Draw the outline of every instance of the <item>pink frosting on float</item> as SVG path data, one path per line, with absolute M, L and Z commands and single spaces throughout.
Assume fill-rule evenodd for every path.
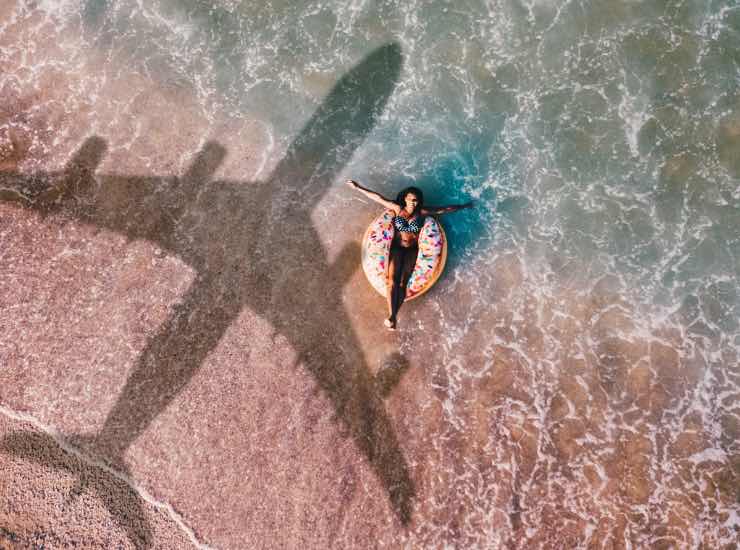
M 419 250 L 415 267 L 410 278 L 407 288 L 406 299 L 411 299 L 424 293 L 434 284 L 443 271 L 446 259 L 446 239 L 443 228 L 437 219 L 428 215 L 419 234 L 418 246 Z M 368 280 L 375 290 L 385 297 L 386 294 L 386 273 L 389 253 L 395 230 L 393 224 L 394 212 L 387 210 L 370 223 L 362 243 L 362 266 Z

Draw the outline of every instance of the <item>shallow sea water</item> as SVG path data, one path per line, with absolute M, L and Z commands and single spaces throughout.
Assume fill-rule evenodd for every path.
M 207 139 L 216 139 L 229 152 L 218 175 L 253 182 L 269 176 L 336 81 L 379 46 L 398 44 L 402 58 L 400 73 L 381 115 L 344 167 L 318 163 L 312 178 L 332 178 L 331 190 L 318 199 L 312 218 L 330 257 L 361 232 L 378 209 L 340 184 L 349 176 L 388 196 L 409 183 L 423 188 L 428 205 L 476 200 L 476 208 L 442 217 L 451 244 L 447 272 L 432 293 L 402 309 L 397 346 L 410 363 L 424 368 L 413 433 L 402 445 L 420 487 L 412 524 L 380 541 L 387 546 L 481 548 L 736 548 L 740 531 L 740 6 L 734 1 L 522 1 L 296 2 L 47 0 L 2 3 L 0 19 L 0 169 L 29 173 L 60 168 L 88 135 L 102 135 L 108 145 L 99 173 L 179 174 Z M 290 195 L 274 206 L 276 220 L 289 215 Z M 372 335 L 361 337 L 363 347 L 373 347 Z

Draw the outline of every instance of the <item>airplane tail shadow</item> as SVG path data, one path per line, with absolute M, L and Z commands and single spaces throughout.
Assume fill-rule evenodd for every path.
M 54 438 L 47 434 L 30 431 L 16 431 L 5 436 L 0 442 L 0 451 L 24 460 L 37 463 L 45 468 L 63 471 L 76 478 L 75 486 L 70 492 L 68 500 L 77 498 L 85 492 L 92 491 L 102 502 L 112 518 L 122 529 L 131 543 L 139 550 L 151 547 L 153 536 L 151 526 L 146 516 L 144 504 L 139 496 L 123 479 L 130 476 L 123 462 L 117 463 L 115 469 L 119 475 L 113 475 L 109 470 L 85 464 L 62 449 Z M 95 439 L 83 436 L 74 438 L 76 442 Z

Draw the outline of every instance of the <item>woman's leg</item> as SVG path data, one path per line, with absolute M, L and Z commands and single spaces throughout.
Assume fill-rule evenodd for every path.
M 387 328 L 395 328 L 396 318 L 395 314 L 396 310 L 394 305 L 397 300 L 398 286 L 397 282 L 402 269 L 403 250 L 400 246 L 392 245 L 389 254 L 388 267 L 386 279 L 386 293 L 389 317 L 384 323 Z
M 408 282 L 415 268 L 418 254 L 418 246 L 413 246 L 406 249 L 406 253 L 404 259 L 402 278 L 402 285 L 405 289 Z M 404 297 L 405 299 L 405 292 Z
M 414 269 L 418 252 L 418 248 L 416 246 L 407 248 L 399 247 L 395 254 L 391 253 L 391 260 L 389 263 L 389 277 L 388 279 L 390 287 L 388 291 L 390 316 L 386 325 L 391 328 L 395 328 L 396 321 L 398 312 L 405 299 L 407 283 Z

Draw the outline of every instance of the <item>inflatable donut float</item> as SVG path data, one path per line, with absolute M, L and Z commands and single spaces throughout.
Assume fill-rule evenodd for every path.
M 427 216 L 419 234 L 418 243 L 418 253 L 414 269 L 407 285 L 406 300 L 415 298 L 425 293 L 434 285 L 444 270 L 447 254 L 447 239 L 441 224 L 433 216 Z M 386 297 L 386 276 L 388 265 L 389 254 L 395 231 L 393 220 L 396 214 L 391 210 L 387 210 L 371 222 L 366 231 L 362 243 L 362 266 L 366 276 L 372 287 L 383 296 Z

